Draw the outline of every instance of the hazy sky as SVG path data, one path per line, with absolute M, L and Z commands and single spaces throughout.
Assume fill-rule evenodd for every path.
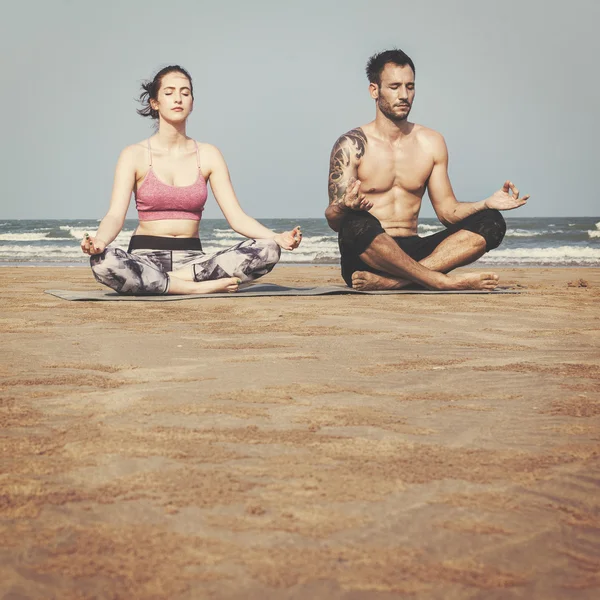
M 229 165 L 235 189 L 246 212 L 257 217 L 321 217 L 327 204 L 327 175 L 330 150 L 338 135 L 375 117 L 364 69 L 370 54 L 396 46 L 406 51 L 416 63 L 416 99 L 410 119 L 442 132 L 450 149 L 450 177 L 459 200 L 475 201 L 489 196 L 509 177 L 533 199 L 512 216 L 599 216 L 597 175 L 600 137 L 600 86 L 598 79 L 600 1 L 576 0 L 558 4 L 537 0 L 304 0 L 300 1 L 154 0 L 1 0 L 0 47 L 3 123 L 1 218 L 100 218 L 108 207 L 115 163 L 122 148 L 152 134 L 151 122 L 136 115 L 139 84 L 165 65 L 179 63 L 191 72 L 195 89 L 195 110 L 188 124 L 188 135 L 219 146 Z M 222 216 L 213 199 L 204 213 L 208 217 Z M 434 216 L 427 198 L 421 216 Z

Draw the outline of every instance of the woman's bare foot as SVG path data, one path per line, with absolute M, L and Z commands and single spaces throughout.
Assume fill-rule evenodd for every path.
M 236 277 L 224 278 L 213 280 L 199 282 L 187 281 L 171 275 L 169 279 L 170 282 L 169 287 L 168 294 L 206 294 L 222 292 L 237 292 L 241 280 Z
M 352 288 L 361 291 L 368 291 L 389 290 L 400 289 L 411 283 L 410 281 L 392 277 L 390 276 L 383 276 L 366 271 L 357 271 L 352 274 Z
M 448 285 L 445 289 L 454 290 L 477 290 L 492 291 L 498 286 L 499 278 L 495 273 L 489 272 L 487 273 L 478 273 L 452 274 L 447 276 L 448 280 L 449 280 Z

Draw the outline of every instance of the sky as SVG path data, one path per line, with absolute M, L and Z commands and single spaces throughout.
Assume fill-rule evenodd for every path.
M 62 219 L 101 218 L 108 208 L 115 164 L 121 149 L 153 134 L 152 122 L 135 114 L 141 83 L 167 64 L 182 64 L 193 76 L 196 105 L 188 123 L 188 136 L 219 146 L 229 166 L 234 187 L 244 210 L 257 218 L 321 218 L 326 207 L 329 152 L 339 135 L 374 119 L 375 109 L 363 68 L 373 53 L 395 47 L 404 50 L 416 64 L 416 99 L 409 119 L 443 133 L 450 153 L 449 174 L 458 200 L 471 202 L 488 197 L 510 178 L 531 200 L 508 217 L 599 216 L 597 173 L 600 139 L 600 84 L 598 77 L 600 1 L 574 0 L 564 4 L 537 0 L 304 0 L 300 1 L 156 0 L 1 0 L 3 17 L 0 23 L 1 109 L 4 118 L 0 162 L 3 175 L 0 208 L 1 219 Z M 210 218 L 222 216 L 212 197 L 203 216 Z M 422 217 L 435 216 L 428 199 L 424 198 Z M 128 215 L 135 218 L 133 199 Z

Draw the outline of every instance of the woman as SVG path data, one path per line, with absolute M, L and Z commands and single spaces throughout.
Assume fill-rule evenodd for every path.
M 244 213 L 233 190 L 227 166 L 219 150 L 210 144 L 198 143 L 186 135 L 186 122 L 193 108 L 193 86 L 189 73 L 180 66 L 170 66 L 159 71 L 152 81 L 144 83 L 140 101 L 144 106 L 137 113 L 158 120 L 158 132 L 146 141 L 124 148 L 117 163 L 110 207 L 94 236 L 86 235 L 81 243 L 82 252 L 91 255 L 90 260 L 95 279 L 122 294 L 190 294 L 237 291 L 239 283 L 250 281 L 270 272 L 279 259 L 281 249 L 292 250 L 298 246 L 302 237 L 300 228 L 277 234 Z M 231 229 L 250 239 L 212 255 L 203 253 L 199 235 L 199 226 L 207 195 L 207 181 Z M 108 246 L 117 236 L 123 227 L 132 191 L 135 195 L 140 222 L 131 239 L 128 252 Z

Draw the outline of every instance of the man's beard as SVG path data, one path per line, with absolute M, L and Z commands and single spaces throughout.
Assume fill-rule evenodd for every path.
M 409 113 L 410 115 L 411 105 L 407 103 L 404 103 L 405 106 L 409 108 L 405 115 L 400 116 L 394 113 L 392 107 L 385 99 L 380 96 L 377 101 L 379 108 L 383 115 L 394 123 L 399 124 L 407 120 Z

